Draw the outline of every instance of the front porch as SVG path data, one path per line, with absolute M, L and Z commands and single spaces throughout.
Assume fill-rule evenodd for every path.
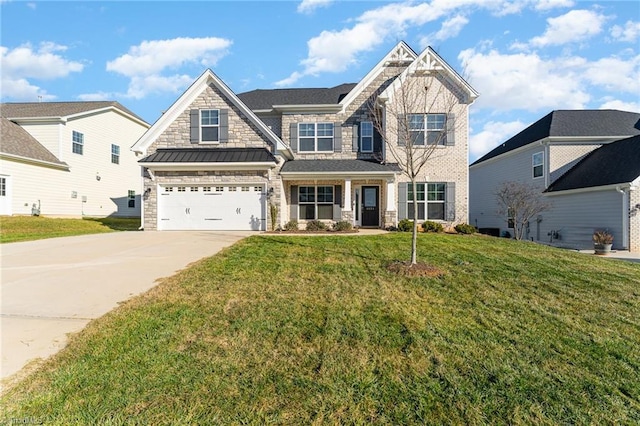
M 319 220 L 327 222 L 347 221 L 354 226 L 365 228 L 381 228 L 397 225 L 396 170 L 391 166 L 359 160 L 300 160 L 286 163 L 281 172 L 284 197 L 282 204 L 283 222 L 295 220 L 302 224 L 310 220 Z

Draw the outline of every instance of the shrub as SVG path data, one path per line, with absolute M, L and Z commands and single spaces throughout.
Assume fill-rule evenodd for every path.
M 392 226 L 388 226 L 384 229 L 387 231 L 391 232 L 395 232 L 399 231 L 398 227 L 394 226 L 390 225 Z
M 353 227 L 351 223 L 347 221 L 338 221 L 333 224 L 333 230 L 336 231 L 350 231 L 354 228 Z
M 424 233 L 425 232 L 443 232 L 443 227 L 441 223 L 430 221 L 425 221 L 422 225 Z
M 501 235 L 501 237 L 506 238 L 511 238 L 511 233 L 508 231 L 503 231 Z
M 461 224 L 456 225 L 454 229 L 459 233 L 464 234 L 472 234 L 476 232 L 476 228 L 473 226 L 465 223 L 461 223 Z
M 306 223 L 306 230 L 309 231 L 317 231 L 326 230 L 328 226 L 324 223 L 318 220 L 313 220 Z
M 398 231 L 403 232 L 411 232 L 413 229 L 413 221 L 408 219 L 402 219 L 402 220 L 398 222 L 398 226 L 397 227 Z
M 297 220 L 291 220 L 285 224 L 283 229 L 286 231 L 295 231 L 299 230 L 299 226 Z

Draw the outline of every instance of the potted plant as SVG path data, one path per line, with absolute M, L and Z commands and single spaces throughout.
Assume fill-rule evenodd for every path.
M 594 248 L 595 254 L 602 255 L 610 253 L 613 241 L 613 237 L 610 233 L 605 230 L 600 230 L 593 233 L 592 237 L 594 244 Z

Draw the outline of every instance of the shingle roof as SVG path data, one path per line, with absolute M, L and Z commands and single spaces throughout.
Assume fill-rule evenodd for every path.
M 334 172 L 338 173 L 361 172 L 383 172 L 394 173 L 400 171 L 399 167 L 395 164 L 381 164 L 377 162 L 362 160 L 293 160 L 285 163 L 281 170 L 281 173 L 301 173 Z
M 0 137 L 1 141 L 0 148 L 0 152 L 12 155 L 50 163 L 58 164 L 65 167 L 67 164 L 61 161 L 25 130 L 20 126 L 5 118 L 0 118 Z
M 243 93 L 237 95 L 250 109 L 254 110 L 269 109 L 276 105 L 314 105 L 337 104 L 357 85 L 354 83 L 348 83 L 330 88 L 304 88 L 282 89 L 273 89 L 269 90 L 259 89 Z
M 182 148 L 180 149 L 159 149 L 154 153 L 140 160 L 139 163 L 217 163 L 222 162 L 226 163 L 253 162 L 277 162 L 275 158 L 267 149 L 260 148 Z
M 548 137 L 617 137 L 621 138 L 640 134 L 640 114 L 631 112 L 612 110 L 556 110 L 548 114 L 482 157 L 475 161 L 472 165 L 480 163 L 489 159 Z
M 85 101 L 81 102 L 43 102 L 21 103 L 4 103 L 0 104 L 0 115 L 5 118 L 25 118 L 48 117 L 64 117 L 76 114 L 110 107 L 114 107 L 144 122 L 144 120 L 128 109 L 123 106 L 117 101 Z
M 640 136 L 635 136 L 606 144 L 591 152 L 553 183 L 549 187 L 545 192 L 550 192 L 627 183 L 632 182 L 640 176 Z

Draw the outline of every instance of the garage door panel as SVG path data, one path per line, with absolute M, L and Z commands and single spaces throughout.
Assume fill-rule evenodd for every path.
M 179 191 L 174 187 L 166 188 L 162 186 L 158 206 L 158 228 L 162 230 L 266 230 L 266 197 L 262 188 L 254 185 L 249 187 L 245 186 L 191 187 Z

